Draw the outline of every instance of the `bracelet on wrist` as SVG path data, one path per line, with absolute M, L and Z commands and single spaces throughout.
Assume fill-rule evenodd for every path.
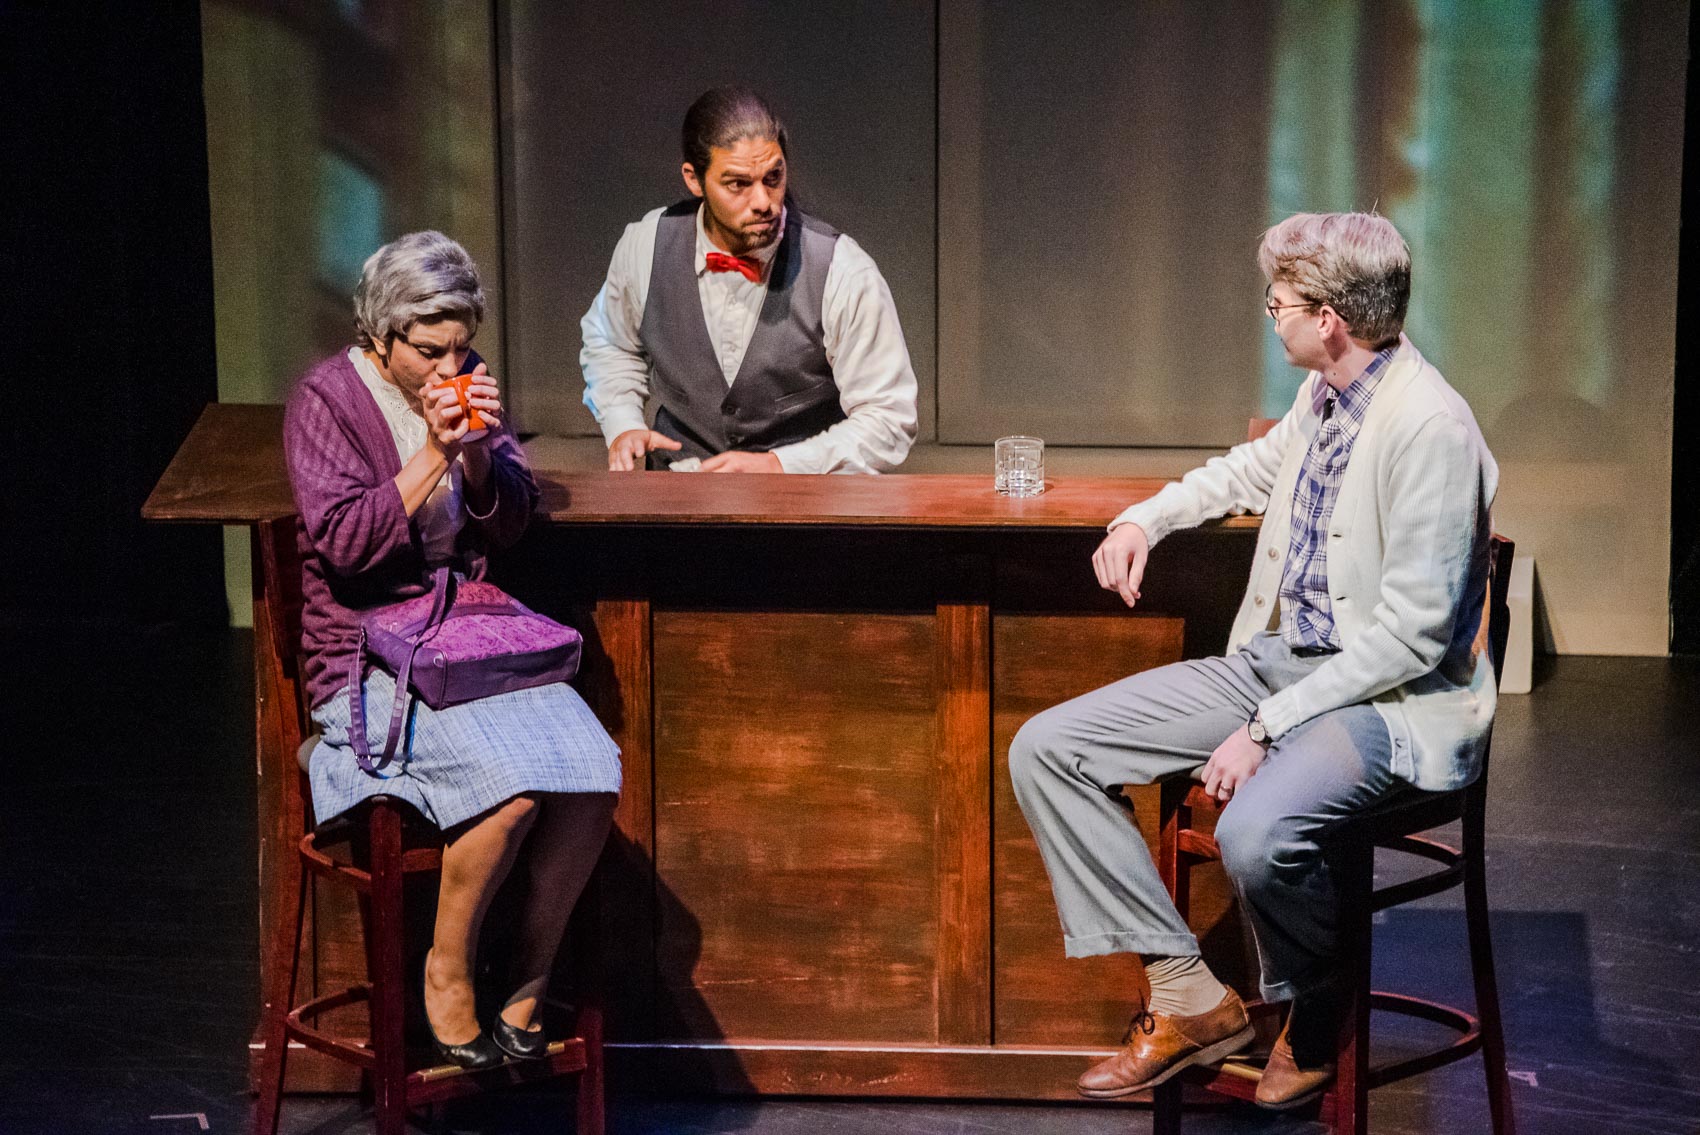
M 462 507 L 467 516 L 473 519 L 481 521 L 487 520 L 493 517 L 499 505 L 499 487 L 493 475 L 491 479 L 492 502 L 488 511 L 483 514 L 476 513 L 472 509 L 464 489 L 462 493 Z

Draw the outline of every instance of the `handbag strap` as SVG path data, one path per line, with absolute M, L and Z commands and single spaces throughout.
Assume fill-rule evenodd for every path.
M 359 766 L 367 773 L 376 776 L 393 761 L 405 721 L 407 696 L 414 656 L 429 634 L 446 620 L 455 578 L 451 569 L 446 566 L 436 569 L 433 581 L 433 603 L 431 613 L 415 639 L 396 678 L 391 715 L 383 750 L 375 763 L 367 739 L 363 692 L 367 639 L 364 624 L 360 629 L 352 662 L 349 685 L 351 742 Z

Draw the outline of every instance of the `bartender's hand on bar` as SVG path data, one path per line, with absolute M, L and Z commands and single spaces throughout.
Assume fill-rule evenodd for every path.
M 1107 590 L 1116 591 L 1131 609 L 1141 596 L 1139 589 L 1149 553 L 1149 543 L 1145 531 L 1135 523 L 1125 523 L 1112 530 L 1093 554 L 1092 562 L 1100 586 Z
M 652 450 L 665 450 L 676 451 L 682 449 L 682 443 L 656 431 L 645 429 L 636 429 L 624 432 L 616 436 L 608 451 L 608 467 L 610 471 L 629 471 L 642 467 L 641 459 Z
M 740 472 L 783 473 L 783 467 L 778 458 L 771 452 L 728 451 L 709 458 L 702 463 L 701 470 L 705 472 L 725 473 Z

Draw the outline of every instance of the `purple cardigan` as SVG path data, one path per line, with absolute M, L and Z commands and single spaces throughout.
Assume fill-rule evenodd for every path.
M 362 614 L 371 608 L 425 593 L 431 584 L 417 527 L 409 518 L 393 479 L 401 472 L 401 461 L 382 413 L 344 350 L 319 363 L 299 379 L 285 408 L 284 453 L 299 518 L 297 532 L 303 571 L 305 678 L 311 703 L 316 708 L 345 687 Z M 539 499 L 538 487 L 510 425 L 506 422 L 488 441 L 497 500 L 492 516 L 484 520 L 468 517 L 456 541 L 457 568 L 476 580 L 487 571 L 483 548 L 509 546 L 523 534 Z

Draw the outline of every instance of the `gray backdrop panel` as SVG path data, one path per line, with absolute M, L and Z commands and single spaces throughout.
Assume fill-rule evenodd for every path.
M 501 10 L 506 27 L 501 100 L 510 397 L 522 429 L 553 434 L 595 434 L 594 421 L 582 404 L 579 320 L 599 288 L 623 226 L 686 195 L 680 176 L 679 129 L 685 110 L 704 88 L 739 81 L 763 90 L 786 123 L 791 140 L 794 189 L 804 206 L 854 237 L 877 261 L 894 295 L 921 387 L 921 437 L 933 435 L 935 309 L 935 25 L 933 5 L 894 1 L 796 5 L 777 0 L 599 5 L 516 2 Z

